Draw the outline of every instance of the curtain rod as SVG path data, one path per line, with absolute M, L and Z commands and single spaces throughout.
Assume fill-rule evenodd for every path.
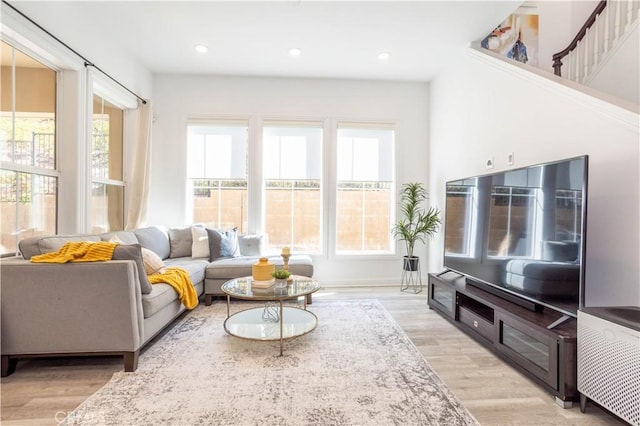
M 42 31 L 72 52 L 84 61 L 84 66 L 86 67 L 91 66 L 97 70 L 130 93 L 138 99 L 145 105 L 147 101 L 125 86 L 100 68 L 61 40 L 36 22 L 32 19 L 5 0 L 2 0 L 2 3 L 5 4 Z

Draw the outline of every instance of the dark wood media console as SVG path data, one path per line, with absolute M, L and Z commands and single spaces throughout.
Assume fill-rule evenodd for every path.
M 474 286 L 466 283 L 466 278 L 454 272 L 446 272 L 439 274 L 429 274 L 428 295 L 428 305 L 441 314 L 459 328 L 556 396 L 556 403 L 564 407 L 569 407 L 580 398 L 577 389 L 577 323 L 575 318 L 571 318 L 550 329 L 546 328 L 561 318 L 563 314 L 546 308 L 541 311 L 533 311 Z

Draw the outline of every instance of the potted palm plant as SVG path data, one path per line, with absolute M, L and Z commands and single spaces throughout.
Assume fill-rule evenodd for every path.
M 422 184 L 418 182 L 410 182 L 403 185 L 400 192 L 401 197 L 400 202 L 401 219 L 391 228 L 394 236 L 405 242 L 406 250 L 407 254 L 404 258 L 403 269 L 411 272 L 417 270 L 419 262 L 419 257 L 413 255 L 416 242 L 421 242 L 425 243 L 427 238 L 433 237 L 438 230 L 441 223 L 440 216 L 440 211 L 435 207 L 430 207 L 427 211 L 422 204 L 428 199 L 428 195 Z

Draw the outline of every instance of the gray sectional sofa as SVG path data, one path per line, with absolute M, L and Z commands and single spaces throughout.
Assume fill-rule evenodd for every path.
M 242 255 L 243 236 L 239 236 L 240 256 L 229 258 L 193 258 L 191 251 L 192 239 L 189 227 L 172 229 L 160 227 L 148 227 L 130 231 L 121 231 L 99 235 L 50 236 L 32 237 L 19 242 L 20 257 L 1 259 L 0 268 L 1 335 L 2 377 L 14 372 L 18 358 L 70 355 L 122 355 L 124 359 L 124 371 L 136 370 L 141 348 L 177 318 L 185 309 L 173 287 L 163 283 L 150 285 L 144 273 L 137 245 L 155 252 L 167 266 L 181 267 L 188 271 L 197 294 L 205 297 L 206 306 L 211 304 L 213 297 L 222 295 L 221 285 L 229 279 L 251 275 L 251 267 L 261 255 L 255 247 L 247 246 L 248 255 Z M 116 249 L 114 260 L 103 262 L 84 262 L 60 264 L 34 263 L 29 260 L 32 256 L 56 251 L 68 241 L 114 241 L 114 237 L 129 246 Z M 291 273 L 310 277 L 314 275 L 311 257 L 304 255 L 293 255 L 289 262 Z M 271 261 L 282 266 L 281 256 L 272 256 Z

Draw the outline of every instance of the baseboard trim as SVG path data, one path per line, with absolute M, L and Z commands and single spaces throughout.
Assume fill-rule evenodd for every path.
M 401 278 L 400 277 L 396 279 L 380 279 L 376 280 L 372 279 L 333 280 L 328 280 L 326 281 L 318 278 L 322 288 L 335 288 L 356 287 L 360 288 L 369 287 L 400 287 Z M 422 284 L 426 287 L 428 277 L 422 277 Z

